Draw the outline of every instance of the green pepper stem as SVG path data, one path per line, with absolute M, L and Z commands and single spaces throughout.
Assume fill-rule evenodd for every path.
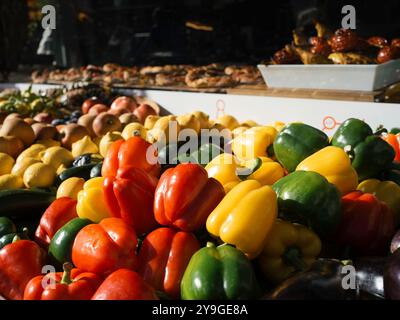
M 207 248 L 211 248 L 215 247 L 215 244 L 211 242 L 207 242 L 207 246 L 206 244 Z
M 63 268 L 64 272 L 60 283 L 69 285 L 68 284 L 72 283 L 71 276 L 71 271 L 73 268 L 73 267 L 72 263 L 68 262 L 67 262 L 63 264 Z
M 13 239 L 12 242 L 13 243 L 17 242 L 17 241 L 21 240 L 20 236 L 17 234 L 16 234 Z
M 294 267 L 297 271 L 304 271 L 307 269 L 307 265 L 304 262 L 301 257 L 301 252 L 299 248 L 295 247 L 291 247 L 287 249 L 283 255 L 283 259 L 285 263 L 289 265 Z

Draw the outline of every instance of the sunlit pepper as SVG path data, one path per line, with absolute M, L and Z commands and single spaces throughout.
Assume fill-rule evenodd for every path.
M 240 183 L 229 192 L 209 216 L 206 225 L 208 232 L 212 235 L 220 238 L 223 242 L 234 245 L 238 249 L 247 254 L 249 258 L 255 258 L 261 251 L 264 245 L 265 240 L 277 217 L 277 198 L 275 193 L 270 186 L 263 186 L 258 182 L 254 180 L 249 180 Z
M 356 190 L 358 183 L 358 176 L 356 170 L 352 167 L 350 158 L 342 148 L 334 147 L 330 146 L 320 150 L 304 160 L 297 166 L 296 171 L 311 171 L 316 172 L 325 177 L 327 180 L 338 188 L 342 195 L 345 195 L 352 191 Z
M 112 215 L 106 204 L 103 189 L 104 177 L 99 177 L 88 180 L 84 185 L 83 189 L 78 194 L 77 213 L 80 218 L 86 218 L 94 222 L 99 222 L 105 218 L 112 217 Z
M 396 216 L 397 225 L 400 221 L 400 186 L 395 183 L 391 181 L 382 181 L 375 179 L 370 179 L 362 182 L 356 189 L 365 193 L 369 193 L 374 195 L 381 201 L 387 204 L 392 210 Z
M 389 133 L 388 134 L 384 134 L 382 135 L 382 139 L 384 140 L 392 146 L 394 150 L 396 155 L 394 161 L 400 162 L 400 133 L 396 134 L 397 135 Z
M 311 230 L 299 224 L 293 224 L 289 222 L 278 220 L 274 225 L 265 242 L 263 250 L 258 259 L 258 263 L 261 271 L 266 278 L 273 283 L 280 283 L 291 276 L 294 272 L 303 271 L 313 263 L 321 252 L 321 242 L 318 236 Z

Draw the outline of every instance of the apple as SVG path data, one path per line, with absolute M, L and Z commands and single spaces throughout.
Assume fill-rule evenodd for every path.
M 125 108 L 131 111 L 131 112 L 135 110 L 137 107 L 138 106 L 136 101 L 131 97 L 123 96 L 116 98 L 111 105 L 111 110 L 116 109 Z
M 81 108 L 83 114 L 87 114 L 92 107 L 97 104 L 102 104 L 102 103 L 99 98 L 95 96 L 85 100 L 82 105 Z
M 142 104 L 134 110 L 133 113 L 139 120 L 143 125 L 145 121 L 147 117 L 148 116 L 153 115 L 157 115 L 157 113 L 150 105 L 146 104 Z
M 114 115 L 107 113 L 101 113 L 94 119 L 93 124 L 93 130 L 95 134 L 99 137 L 103 136 L 109 132 L 118 131 L 121 129 L 121 123 L 118 118 Z
M 89 111 L 88 114 L 92 114 L 99 115 L 100 113 L 107 112 L 109 109 L 106 105 L 102 104 L 97 104 L 93 106 L 92 106 Z

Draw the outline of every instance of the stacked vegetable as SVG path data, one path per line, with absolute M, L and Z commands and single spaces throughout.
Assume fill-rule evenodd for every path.
M 213 121 L 201 111 L 179 116 L 159 116 L 157 108 L 137 104 L 133 98 L 123 97 L 114 101 L 110 109 L 93 98 L 84 103 L 85 132 L 68 139 L 57 136 L 43 142 L 33 135 L 18 152 L 5 152 L 0 156 L 3 185 L 0 226 L 0 294 L 9 299 L 200 299 L 299 299 L 336 298 L 341 299 L 382 298 L 395 299 L 399 297 L 399 235 L 392 240 L 400 223 L 400 194 L 399 137 L 384 130 L 375 133 L 366 123 L 356 119 L 345 120 L 331 140 L 322 131 L 302 123 L 260 125 L 252 121 L 240 123 L 232 116 L 225 115 Z M 355 266 L 359 289 L 342 287 L 343 270 L 346 265 Z M 180 133 L 196 142 L 197 148 L 187 148 L 187 140 L 178 139 Z M 45 264 L 53 266 L 54 272 L 40 274 Z M 385 287 L 379 287 L 377 279 L 385 280 Z M 95 120 L 106 125 L 94 126 Z

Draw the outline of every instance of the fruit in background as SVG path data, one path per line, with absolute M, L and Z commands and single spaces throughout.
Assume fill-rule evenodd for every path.
M 94 114 L 85 114 L 79 118 L 77 124 L 78 124 L 86 128 L 89 133 L 90 136 L 94 138 L 95 134 L 93 130 L 93 122 L 94 120 L 97 116 Z
M 81 139 L 77 141 L 72 144 L 72 156 L 75 158 L 81 155 L 86 154 L 94 154 L 99 152 L 97 145 L 93 142 L 89 136 L 86 136 Z
M 0 152 L 5 153 L 9 155 L 14 158 L 15 158 L 24 150 L 24 146 L 23 142 L 19 138 L 12 136 L 0 136 Z
M 76 177 L 72 177 L 68 179 L 67 179 L 61 183 L 57 190 L 57 199 L 59 198 L 68 197 L 77 200 L 77 196 L 80 191 L 84 189 L 83 188 L 85 181 L 83 178 Z
M 53 126 L 43 123 L 36 123 L 31 126 L 35 134 L 36 140 L 41 140 L 54 139 L 58 133 L 57 129 Z
M 24 121 L 20 119 L 16 118 L 12 118 L 10 119 L 6 119 L 3 124 L 0 131 L 0 136 L 14 136 L 18 138 L 24 143 L 25 147 L 30 146 L 33 142 L 35 139 L 35 134 L 31 126 Z
M 144 126 L 146 130 L 150 130 L 153 129 L 153 128 L 156 123 L 161 117 L 159 116 L 154 116 L 150 115 L 145 119 Z
M 53 166 L 43 163 L 35 163 L 26 169 L 23 178 L 24 185 L 28 188 L 47 188 L 52 186 L 56 177 L 56 171 Z
M 89 114 L 93 114 L 98 115 L 104 112 L 106 112 L 110 109 L 105 105 L 103 104 L 97 104 L 90 108 L 88 115 Z
M 133 98 L 125 96 L 122 96 L 117 98 L 112 102 L 111 107 L 111 109 L 118 109 L 125 108 L 131 111 L 132 112 L 136 109 L 138 105 L 136 101 Z
M 148 116 L 153 115 L 153 116 L 158 114 L 157 113 L 150 105 L 146 104 L 140 104 L 133 112 L 133 114 L 136 115 L 140 122 L 143 124 Z
M 200 132 L 200 127 L 201 129 L 200 122 L 193 114 L 185 114 L 187 115 L 178 116 L 177 119 L 178 122 L 180 127 L 181 127 L 181 130 L 185 129 L 189 129 L 194 130 L 198 135 Z
M 104 157 L 106 157 L 107 152 L 109 148 L 112 143 L 118 140 L 124 139 L 121 134 L 120 132 L 108 132 L 107 134 L 102 137 L 100 142 L 99 144 L 99 148 L 100 154 Z
M 132 113 L 131 112 L 129 113 L 125 113 L 119 116 L 119 119 L 122 125 L 125 126 L 131 123 L 138 122 L 138 118 Z
M 209 127 L 209 115 L 208 115 L 205 113 L 200 111 L 196 111 L 191 113 L 199 120 L 201 130 L 202 129 L 208 129 Z
M 93 106 L 98 104 L 102 104 L 102 103 L 98 97 L 92 97 L 90 98 L 85 100 L 82 105 L 81 108 L 83 114 L 87 114 L 89 111 Z
M 44 164 L 46 164 L 50 165 L 56 170 L 62 165 L 69 167 L 72 163 L 74 159 L 72 153 L 68 150 L 62 147 L 52 147 L 44 151 L 41 155 L 41 160 L 42 160 Z
M 4 190 L 19 189 L 23 187 L 24 186 L 23 181 L 21 177 L 13 174 L 7 174 L 0 176 L 0 190 Z
M 134 136 L 138 136 L 144 139 L 146 139 L 147 134 L 147 130 L 139 123 L 135 122 L 136 123 L 131 123 L 125 126 L 124 130 L 122 131 L 122 135 L 123 139 L 127 140 L 132 137 Z
M 5 174 L 9 174 L 11 172 L 14 165 L 15 161 L 11 156 L 5 153 L 0 153 L 0 176 Z
M 76 124 L 69 124 L 61 128 L 60 133 L 62 146 L 68 149 L 70 149 L 73 143 L 81 139 L 89 134 L 88 130 L 84 127 L 80 125 Z
M 36 123 L 38 122 L 31 118 L 24 118 L 23 120 L 29 125 L 31 126 Z
M 23 159 L 28 158 L 33 158 L 37 160 L 40 160 L 41 156 L 41 152 L 46 150 L 46 147 L 42 145 L 38 144 L 33 144 L 33 145 L 26 149 L 20 154 L 16 160 L 17 163 L 22 161 Z
M 170 116 L 161 117 L 154 125 L 154 127 L 150 130 L 148 132 L 147 138 L 150 143 L 152 143 L 165 140 L 164 143 L 171 143 L 176 142 L 180 131 L 180 126 L 177 121 L 177 117 L 170 115 Z M 172 129 L 172 132 L 169 130 Z
M 53 120 L 53 116 L 51 114 L 47 113 L 38 113 L 33 119 L 38 122 L 50 124 Z
M 114 115 L 118 117 L 122 115 L 123 114 L 129 114 L 131 113 L 130 109 L 124 108 L 126 107 L 120 107 L 122 108 L 117 108 L 108 110 L 107 112 L 110 114 Z
M 18 118 L 18 119 L 22 119 L 22 115 L 18 113 L 10 113 L 12 114 L 8 114 L 5 118 L 3 122 L 3 124 L 6 120 Z
M 38 140 L 37 139 L 36 144 L 39 144 L 45 147 L 46 148 L 48 148 L 56 146 L 61 146 L 61 145 L 60 141 L 58 141 L 51 139 L 47 139 L 43 140 Z
M 218 117 L 215 123 L 221 124 L 225 127 L 232 131 L 237 127 L 240 125 L 236 118 L 230 115 L 225 115 Z
M 37 163 L 41 162 L 37 159 L 29 157 L 25 157 L 21 159 L 23 160 L 18 160 L 13 167 L 11 173 L 15 175 L 19 176 L 22 178 L 27 168 L 36 163 Z
M 117 117 L 111 114 L 105 113 L 99 115 L 94 119 L 93 124 L 93 130 L 96 135 L 100 137 L 105 135 L 106 133 L 114 131 L 119 131 L 121 128 L 121 123 Z

